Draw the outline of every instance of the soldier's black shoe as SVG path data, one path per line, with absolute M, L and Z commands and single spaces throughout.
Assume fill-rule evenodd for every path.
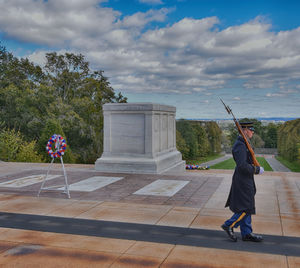
M 247 234 L 247 235 L 242 237 L 242 240 L 245 241 L 259 242 L 263 241 L 263 240 L 262 236 L 253 234 L 254 233 L 249 233 L 251 234 Z
M 237 238 L 234 233 L 233 228 L 230 227 L 224 224 L 220 227 L 227 233 L 227 234 L 232 241 L 236 242 L 237 240 Z

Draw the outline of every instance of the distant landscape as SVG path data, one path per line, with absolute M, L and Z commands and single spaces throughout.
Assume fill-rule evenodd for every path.
M 266 117 L 268 118 L 262 117 L 258 117 L 260 118 L 254 118 L 260 121 L 267 121 L 284 122 L 297 119 L 296 117 L 291 117 L 293 118 L 287 117 Z M 199 119 L 187 119 L 187 120 L 204 121 L 223 121 L 232 120 L 232 118 L 224 118 L 208 119 L 203 119 L 197 118 Z

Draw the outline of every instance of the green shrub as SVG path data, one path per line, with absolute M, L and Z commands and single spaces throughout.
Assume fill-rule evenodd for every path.
M 0 159 L 4 161 L 21 162 L 42 162 L 42 157 L 37 153 L 35 146 L 37 141 L 26 142 L 22 136 L 19 131 L 15 131 L 14 129 L 3 129 L 0 133 Z
M 22 143 L 22 139 L 20 135 L 20 132 L 16 132 L 13 128 L 12 130 L 8 129 L 3 129 L 0 133 L 0 156 L 1 160 L 6 161 L 14 161 L 16 158 L 16 156 L 20 147 Z
M 35 149 L 36 143 L 36 141 L 26 142 L 26 143 L 20 145 L 19 150 L 16 156 L 16 161 L 19 162 L 35 162 L 37 163 L 42 162 L 42 157 L 39 155 Z

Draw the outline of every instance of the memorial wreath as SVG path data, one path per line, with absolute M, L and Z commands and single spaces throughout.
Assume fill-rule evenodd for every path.
M 46 149 L 49 155 L 53 158 L 62 157 L 60 156 L 64 155 L 67 145 L 65 140 L 62 136 L 55 134 L 54 135 L 50 137 L 46 146 Z M 53 143 L 55 147 L 55 151 L 52 150 L 52 149 Z

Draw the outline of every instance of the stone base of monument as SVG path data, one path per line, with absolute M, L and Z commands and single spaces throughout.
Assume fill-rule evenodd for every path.
M 176 126 L 175 115 L 176 107 L 150 103 L 110 103 L 103 105 L 104 123 L 104 148 L 102 156 L 95 162 L 95 169 L 99 171 L 115 173 L 152 173 L 152 174 L 185 172 L 185 163 L 182 159 L 181 153 L 176 149 Z
M 99 171 L 105 172 L 128 173 L 158 174 L 165 173 L 181 173 L 185 171 L 185 161 L 182 160 L 180 152 L 176 151 L 168 152 L 154 158 L 132 157 L 129 156 L 125 157 L 107 157 L 103 156 L 96 161 L 95 165 L 95 169 Z

